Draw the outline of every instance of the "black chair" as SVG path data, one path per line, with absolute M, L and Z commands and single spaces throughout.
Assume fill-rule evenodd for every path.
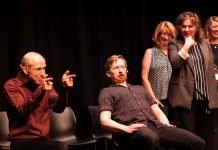
M 98 143 L 99 141 L 103 141 L 105 150 L 111 149 L 108 147 L 111 145 L 109 145 L 111 141 L 112 137 L 112 132 L 109 131 L 103 128 L 102 127 L 100 123 L 99 107 L 97 106 L 88 106 L 89 111 L 92 119 L 92 133 L 94 138 L 97 139 Z
M 8 120 L 6 111 L 0 111 L 0 150 L 10 150 L 10 143 L 7 139 L 7 138 L 9 131 L 9 122 Z
M 97 139 L 99 142 L 99 140 L 103 140 L 104 142 L 104 146 L 105 150 L 123 150 L 134 150 L 135 148 L 127 143 L 123 144 L 125 143 L 120 144 L 122 143 L 117 144 L 119 143 L 112 137 L 113 133 L 110 131 L 103 128 L 102 127 L 100 121 L 99 107 L 97 106 L 88 106 L 89 111 L 92 119 L 92 127 L 93 137 Z
M 81 148 L 81 146 L 84 148 L 97 150 L 96 149 L 96 147 L 97 139 L 96 141 L 93 137 L 86 139 L 78 139 L 76 135 L 76 128 L 77 124 L 76 121 L 76 117 L 73 110 L 69 107 L 66 107 L 63 113 L 56 113 L 51 110 L 50 112 L 51 118 L 51 119 L 50 138 L 54 140 L 61 141 L 67 143 L 69 148 L 73 148 L 73 149 L 77 148 Z

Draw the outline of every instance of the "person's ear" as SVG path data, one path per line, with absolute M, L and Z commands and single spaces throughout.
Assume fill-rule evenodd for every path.
M 27 75 L 28 73 L 28 67 L 20 65 L 21 69 L 23 72 L 23 73 Z

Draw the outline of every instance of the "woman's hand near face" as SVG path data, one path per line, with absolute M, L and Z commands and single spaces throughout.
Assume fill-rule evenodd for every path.
M 183 46 L 183 48 L 184 52 L 188 54 L 189 51 L 191 46 L 195 44 L 196 44 L 196 42 L 193 38 L 192 36 L 187 36 L 189 37 L 183 37 L 185 38 L 185 42 Z

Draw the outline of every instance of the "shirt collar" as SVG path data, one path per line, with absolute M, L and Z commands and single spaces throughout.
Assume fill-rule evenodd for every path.
M 20 71 L 17 76 L 18 82 L 20 86 L 21 86 L 29 82 L 29 80 L 25 74 Z
M 125 86 L 115 84 L 111 84 L 110 87 L 123 87 Z M 128 84 L 127 82 L 127 87 L 129 87 L 133 85 L 129 83 Z

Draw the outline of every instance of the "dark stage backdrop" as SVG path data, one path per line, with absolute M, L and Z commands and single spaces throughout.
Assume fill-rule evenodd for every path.
M 78 137 L 84 137 L 89 135 L 90 131 L 88 127 L 90 119 L 87 108 L 88 105 L 98 105 L 97 99 L 100 89 L 110 84 L 110 80 L 108 80 L 105 74 L 104 67 L 105 59 L 114 54 L 122 54 L 128 60 L 128 81 L 137 84 L 141 84 L 140 69 L 141 71 L 141 62 L 145 50 L 153 45 L 151 38 L 156 26 L 160 21 L 167 20 L 174 23 L 176 17 L 181 11 L 190 10 L 198 13 L 201 18 L 203 23 L 211 15 L 218 15 L 217 3 L 212 3 L 208 1 L 187 0 L 163 1 L 155 0 L 148 2 L 148 0 L 0 0 L 0 66 L 1 70 L 0 77 L 0 82 L 1 88 L 6 80 L 15 76 L 19 70 L 20 59 L 27 51 L 35 51 L 44 55 L 47 60 L 48 74 L 54 77 L 54 83 L 57 88 L 60 86 L 59 82 L 63 73 L 68 69 L 77 75 L 75 79 L 74 86 L 70 94 L 70 105 L 76 113 L 78 120 L 79 127 Z

